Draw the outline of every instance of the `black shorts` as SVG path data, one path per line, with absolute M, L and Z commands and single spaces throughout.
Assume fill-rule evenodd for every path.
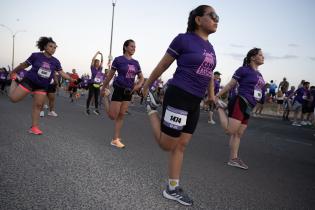
M 111 101 L 120 101 L 118 102 L 127 101 L 131 101 L 132 96 L 131 91 L 131 89 L 129 89 L 121 87 L 114 85 L 114 91 L 112 95 Z
M 173 137 L 179 137 L 182 133 L 186 133 L 193 134 L 196 128 L 199 119 L 200 109 L 200 103 L 202 99 L 183 90 L 175 86 L 169 85 L 165 93 L 163 104 L 163 108 L 161 120 L 161 131 L 166 134 Z
M 55 84 L 51 84 L 53 85 L 49 85 L 47 91 L 47 93 L 55 93 L 56 91 L 56 89 L 57 85 Z
M 244 98 L 238 95 L 229 100 L 228 105 L 228 117 L 241 121 L 241 124 L 247 125 L 250 117 L 250 114 L 252 110 L 252 108 Z
M 19 84 L 20 87 L 25 90 L 29 92 L 37 92 L 35 91 L 47 92 L 47 88 L 36 84 L 32 81 L 29 79 L 25 77 L 24 77 L 20 83 Z
M 68 89 L 69 93 L 70 92 L 76 93 L 77 91 L 77 87 L 69 86 Z
M 302 112 L 303 114 L 310 113 L 314 112 L 314 107 L 310 106 L 312 105 L 306 104 L 303 103 L 302 108 Z
M 278 104 L 282 105 L 284 101 L 285 100 L 277 100 L 277 104 Z

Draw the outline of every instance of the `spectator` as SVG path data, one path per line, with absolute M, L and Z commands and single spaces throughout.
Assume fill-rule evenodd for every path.
M 271 80 L 270 83 L 269 90 L 269 94 L 270 94 L 272 98 L 274 98 L 276 94 L 277 85 L 272 81 L 274 80 Z
M 279 87 L 279 89 L 283 92 L 281 93 L 286 93 L 287 92 L 289 87 L 289 83 L 286 79 L 286 77 L 284 77 L 282 82 L 280 82 Z

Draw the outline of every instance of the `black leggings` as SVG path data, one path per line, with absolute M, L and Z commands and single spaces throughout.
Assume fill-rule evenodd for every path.
M 93 86 L 93 85 L 92 83 L 89 87 L 88 98 L 86 104 L 86 109 L 89 109 L 90 103 L 93 96 L 94 96 L 95 102 L 95 108 L 98 109 L 98 101 L 100 93 L 100 88 L 97 88 Z
M 6 83 L 6 81 L 0 81 L 0 87 L 2 91 L 4 91 Z

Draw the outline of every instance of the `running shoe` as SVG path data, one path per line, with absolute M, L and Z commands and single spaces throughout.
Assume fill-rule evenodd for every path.
M 236 167 L 247 170 L 248 168 L 248 166 L 239 158 L 235 158 L 230 160 L 229 160 L 227 164 L 231 166 Z
M 94 110 L 93 113 L 96 115 L 100 115 L 100 112 L 98 110 Z
M 148 95 L 146 99 L 146 109 L 148 113 L 153 112 L 151 111 L 156 111 L 156 110 L 160 105 L 161 107 L 161 104 L 156 95 L 157 94 L 155 94 L 150 91 L 149 91 Z
M 303 126 L 299 123 L 294 121 L 292 124 L 293 126 L 297 126 L 298 127 Z
M 51 111 L 49 112 L 48 113 L 49 116 L 57 117 L 58 115 L 55 111 Z
M 49 108 L 47 104 L 46 103 L 43 107 L 44 109 L 48 109 Z
M 121 149 L 125 147 L 126 146 L 122 143 L 121 142 L 119 138 L 117 139 L 114 140 L 114 138 L 111 142 L 111 145 Z
M 208 124 L 212 124 L 213 125 L 217 123 L 213 120 L 208 120 Z
M 42 135 L 43 132 L 36 126 L 34 126 L 30 128 L 28 132 L 32 134 L 38 135 Z
M 227 104 L 220 99 L 218 99 L 218 100 L 215 105 L 216 105 L 217 109 L 218 108 L 226 109 L 227 108 Z
M 166 190 L 163 191 L 163 196 L 168 199 L 176 201 L 183 205 L 190 206 L 193 204 L 193 200 L 185 193 L 181 187 L 176 187 L 175 190 L 170 190 L 168 184 Z
M 158 107 L 161 105 L 161 102 L 156 92 L 153 92 L 149 91 L 147 99 L 147 103 L 148 102 L 151 104 L 153 105 L 151 106 Z
M 301 121 L 301 123 L 299 124 L 306 126 L 304 125 L 308 125 L 306 121 Z
M 40 113 L 40 117 L 44 117 L 45 115 L 44 111 L 41 111 Z
M 87 110 L 85 111 L 86 115 L 90 115 L 90 110 Z

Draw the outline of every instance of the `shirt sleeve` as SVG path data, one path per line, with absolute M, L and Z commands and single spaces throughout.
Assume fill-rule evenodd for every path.
M 115 58 L 112 64 L 111 69 L 112 70 L 116 71 L 118 68 L 118 63 L 117 58 Z
M 139 62 L 137 60 L 137 65 L 136 63 L 137 67 L 137 71 L 138 69 L 137 74 L 138 74 L 142 72 Z
M 62 69 L 61 64 L 59 60 L 57 60 L 56 63 L 56 71 L 61 71 Z
M 238 69 L 237 69 L 232 77 L 234 79 L 238 82 L 240 81 L 243 75 L 243 68 L 241 67 Z
M 169 54 L 176 59 L 177 59 L 182 52 L 184 42 L 183 39 L 183 34 L 179 34 L 179 35 L 175 37 L 169 46 L 167 50 L 168 55 Z
M 26 60 L 26 63 L 30 64 L 28 65 L 33 65 L 36 59 L 36 54 L 34 53 L 32 53 L 30 57 Z

